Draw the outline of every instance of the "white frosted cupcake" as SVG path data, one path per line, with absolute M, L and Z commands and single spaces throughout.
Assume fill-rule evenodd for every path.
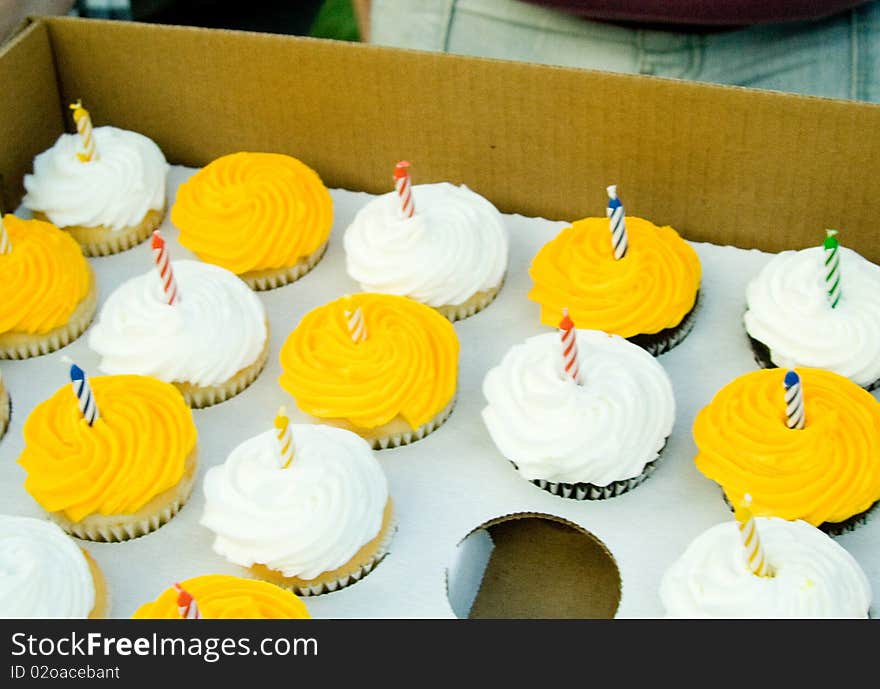
M 844 247 L 839 248 L 840 299 L 835 308 L 831 306 L 825 274 L 826 253 L 821 246 L 802 250 L 782 252 L 773 257 L 748 285 L 746 293 L 747 309 L 744 315 L 744 324 L 757 360 L 762 366 L 786 368 L 804 367 L 821 368 L 842 375 L 870 390 L 880 385 L 880 268 L 854 251 Z
M 402 216 L 400 196 L 395 191 L 375 198 L 360 209 L 344 236 L 347 272 L 365 291 L 409 297 L 434 308 L 453 321 L 467 317 L 485 308 L 496 296 L 503 282 L 508 262 L 508 234 L 499 212 L 488 200 L 464 186 L 438 183 L 412 186 L 412 195 L 415 211 L 411 217 Z
M 166 182 L 169 166 L 161 150 L 151 139 L 139 133 L 110 126 L 102 126 L 92 130 L 96 153 L 92 160 L 84 161 L 78 157 L 83 145 L 80 134 L 62 134 L 52 147 L 34 158 L 33 173 L 24 177 L 26 193 L 22 203 L 32 211 L 35 218 L 50 221 L 73 236 L 88 256 L 107 255 L 127 249 L 145 240 L 163 220 L 166 203 Z
M 104 578 L 96 562 L 56 525 L 48 521 L 18 516 L 0 515 L 0 618 L 105 618 L 109 612 L 108 593 Z
M 180 298 L 169 305 L 158 271 L 152 270 L 126 281 L 109 296 L 89 334 L 89 346 L 100 355 L 99 369 L 106 374 L 130 373 L 151 376 L 176 385 L 191 407 L 205 407 L 222 401 L 239 393 L 254 381 L 264 366 L 268 352 L 268 321 L 264 304 L 239 277 L 221 267 L 197 261 L 182 260 L 170 262 Z
M 292 459 L 288 465 L 274 429 L 247 440 L 232 451 L 224 464 L 210 468 L 203 481 L 206 501 L 201 523 L 214 533 L 214 551 L 262 578 L 304 596 L 337 590 L 363 578 L 386 555 L 393 532 L 392 513 L 386 478 L 366 441 L 350 431 L 323 425 L 291 425 Z
M 580 384 L 565 374 L 559 333 L 537 335 L 510 349 L 499 365 L 488 371 L 482 389 L 488 403 L 481 414 L 493 440 L 501 454 L 513 463 L 523 477 L 555 495 L 583 500 L 614 497 L 638 485 L 652 472 L 675 422 L 675 403 L 671 382 L 664 369 L 649 352 L 621 337 L 591 330 L 576 330 L 580 363 Z
M 697 537 L 667 571 L 661 581 L 660 596 L 667 617 L 682 618 L 867 618 L 871 604 L 872 592 L 866 575 L 853 557 L 841 546 L 820 530 L 803 521 L 789 521 L 779 518 L 756 517 L 755 524 L 765 556 L 774 576 L 756 576 L 749 567 L 737 523 L 730 521 L 715 525 Z

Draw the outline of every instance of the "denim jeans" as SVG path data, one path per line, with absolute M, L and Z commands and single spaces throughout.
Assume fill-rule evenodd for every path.
M 880 102 L 880 0 L 823 20 L 754 26 L 741 29 L 692 33 L 639 29 L 591 21 L 515 0 L 372 0 L 371 43 L 471 55 L 710 82 L 838 98 Z

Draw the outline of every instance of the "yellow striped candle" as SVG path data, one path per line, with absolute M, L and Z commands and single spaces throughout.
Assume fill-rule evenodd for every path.
M 740 534 L 745 551 L 748 566 L 754 575 L 762 577 L 772 577 L 773 573 L 768 563 L 760 541 L 755 519 L 748 507 L 752 503 L 750 494 L 745 494 L 741 505 L 735 509 L 735 516 L 738 522 Z
M 78 159 L 82 162 L 89 162 L 98 158 L 93 136 L 92 125 L 89 113 L 86 109 L 82 107 L 80 99 L 69 106 L 73 113 L 73 118 L 81 139 L 82 149 L 77 155 Z
M 2 214 L 0 214 L 0 254 L 9 254 L 12 250 L 11 242 L 2 219 Z
M 287 417 L 286 409 L 283 405 L 279 409 L 274 421 L 274 425 L 276 430 L 276 436 L 280 453 L 281 468 L 285 469 L 289 467 L 294 457 L 294 450 L 291 430 L 288 415 Z

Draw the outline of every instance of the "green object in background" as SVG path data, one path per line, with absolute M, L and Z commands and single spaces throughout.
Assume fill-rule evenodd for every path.
M 309 35 L 315 37 L 351 41 L 359 41 L 359 32 L 351 0 L 325 0 L 310 30 Z

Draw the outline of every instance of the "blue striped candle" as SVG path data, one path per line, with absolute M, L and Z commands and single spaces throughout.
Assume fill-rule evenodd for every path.
M 786 374 L 784 380 L 787 426 L 793 429 L 803 429 L 805 425 L 805 412 L 801 381 L 799 375 L 793 370 L 789 370 Z
M 625 256 L 628 248 L 628 242 L 625 221 L 625 215 L 624 208 L 617 194 L 617 189 L 616 185 L 609 185 L 607 189 L 609 200 L 606 213 L 610 221 L 610 228 L 612 240 L 612 246 L 615 258 L 619 260 Z
M 83 416 L 91 427 L 99 417 L 99 414 L 91 387 L 83 370 L 75 364 L 72 364 L 70 368 L 70 376 L 73 390 L 77 398 L 79 408 Z

